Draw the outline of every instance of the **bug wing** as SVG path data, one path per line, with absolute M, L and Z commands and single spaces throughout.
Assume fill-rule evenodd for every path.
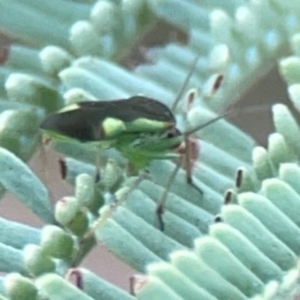
M 40 126 L 43 129 L 49 132 L 57 133 L 59 135 L 78 140 L 82 142 L 94 141 L 101 139 L 101 130 L 97 133 L 97 128 L 101 129 L 101 126 L 99 126 L 99 121 L 101 124 L 101 119 L 96 110 L 90 109 L 84 109 L 79 108 L 72 110 L 59 113 L 55 113 L 50 115 L 44 120 Z
M 174 124 L 175 120 L 173 115 L 169 108 L 163 104 L 155 100 L 140 96 L 135 96 L 125 100 L 99 101 L 91 101 L 81 102 L 66 108 L 60 112 L 49 115 L 42 123 L 40 127 L 46 131 L 56 133 L 59 135 L 78 140 L 82 142 L 87 142 L 103 140 L 114 138 L 123 133 L 142 133 L 150 129 L 157 130 L 152 122 L 158 122 L 159 128 L 164 128 L 165 124 Z
M 149 120 L 165 122 L 175 123 L 175 118 L 173 114 L 169 108 L 167 106 L 160 102 L 156 100 L 149 98 L 141 96 L 135 96 L 130 98 L 125 102 L 128 102 L 130 110 L 130 114 L 135 118 L 132 119 L 142 118 L 149 119 Z
M 99 110 L 99 116 L 102 122 L 106 117 L 108 117 L 119 119 L 125 122 L 131 122 L 137 119 L 141 119 L 142 118 L 155 121 L 168 122 L 175 122 L 174 115 L 168 107 L 162 103 L 156 100 L 142 96 L 133 96 L 133 97 L 126 99 L 107 101 L 96 101 L 94 102 L 90 101 L 77 103 L 81 108 L 86 109 L 94 108 L 95 110 Z

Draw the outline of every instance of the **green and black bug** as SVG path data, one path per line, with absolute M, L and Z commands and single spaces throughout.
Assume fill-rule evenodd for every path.
M 73 140 L 84 143 L 90 143 L 99 148 L 115 148 L 138 170 L 146 168 L 153 159 L 178 159 L 177 165 L 169 180 L 163 196 L 157 207 L 157 212 L 160 229 L 164 230 L 164 225 L 162 217 L 164 207 L 170 186 L 180 167 L 184 166 L 186 170 L 186 179 L 187 183 L 195 188 L 202 196 L 203 194 L 201 189 L 193 183 L 192 176 L 192 170 L 190 152 L 191 144 L 189 140 L 190 135 L 200 129 L 224 117 L 224 115 L 216 117 L 209 121 L 186 132 L 182 132 L 177 128 L 176 121 L 173 111 L 182 95 L 186 85 L 195 67 L 197 60 L 195 60 L 193 67 L 190 71 L 181 90 L 176 99 L 171 109 L 159 101 L 143 96 L 134 96 L 127 99 L 122 99 L 107 101 L 89 101 L 81 102 L 71 105 L 56 113 L 50 115 L 42 122 L 41 127 L 50 138 Z M 190 93 L 188 97 L 192 101 L 195 95 L 194 91 Z M 217 81 L 219 88 L 222 76 L 219 76 Z

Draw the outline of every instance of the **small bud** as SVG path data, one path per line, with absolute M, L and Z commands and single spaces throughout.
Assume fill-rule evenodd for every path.
M 72 237 L 59 227 L 52 225 L 48 225 L 43 228 L 42 232 L 41 241 L 40 245 L 44 253 L 45 253 L 52 257 L 60 259 L 68 259 L 72 256 L 74 248 L 74 241 Z
M 60 97 L 56 89 L 48 85 L 40 79 L 26 74 L 16 73 L 12 73 L 8 78 L 5 83 L 5 88 L 7 92 L 8 97 L 12 100 L 20 102 L 23 102 L 43 107 L 48 111 L 55 111 L 59 108 L 60 104 Z
M 101 174 L 101 186 L 104 186 L 105 189 L 113 192 L 114 191 L 119 187 L 124 178 L 123 175 L 123 170 L 116 161 L 112 159 L 108 159 L 105 168 Z
M 67 228 L 74 234 L 77 236 L 82 236 L 85 234 L 89 227 L 89 221 L 88 217 L 86 213 L 82 211 L 78 211 L 72 221 L 67 224 Z
M 92 203 L 95 195 L 95 187 L 94 178 L 88 174 L 82 173 L 76 177 L 76 184 L 75 182 L 76 187 L 75 192 L 75 196 L 80 206 L 84 206 L 85 207 Z
M 218 72 L 222 71 L 227 68 L 228 63 L 229 65 L 230 57 L 230 52 L 228 46 L 223 44 L 221 44 L 216 46 L 215 46 L 210 53 L 209 58 L 209 63 L 211 67 L 211 69 L 216 71 Z
M 71 56 L 68 52 L 61 48 L 54 46 L 47 46 L 39 54 L 43 70 L 50 75 L 53 76 L 57 75 L 60 71 L 67 67 L 71 64 L 72 57 Z
M 74 197 L 65 197 L 56 203 L 55 210 L 55 219 L 61 224 L 65 226 L 72 221 L 75 217 L 79 209 L 79 204 L 76 198 Z
M 38 298 L 38 293 L 37 289 L 31 280 L 17 273 L 9 273 L 5 278 L 4 282 L 5 292 L 9 298 L 11 300 L 37 300 Z
M 45 253 L 41 247 L 36 245 L 29 244 L 27 245 L 26 245 L 23 252 L 24 258 L 24 263 L 29 273 L 35 276 L 38 276 L 45 273 L 52 272 L 54 271 L 56 266 L 55 265 L 54 261 Z
M 72 45 L 73 50 L 78 56 L 89 55 L 93 55 L 102 56 L 102 46 L 99 37 L 90 22 L 84 21 L 79 21 L 72 25 L 70 32 L 70 41 Z
M 91 12 L 91 22 L 93 25 L 95 29 L 100 35 L 111 34 L 116 30 L 119 23 L 118 18 L 120 17 L 120 13 L 119 9 L 113 2 L 101 1 L 96 4 L 95 4 Z
M 232 37 L 234 22 L 230 15 L 224 10 L 219 9 L 215 9 L 210 15 L 210 26 L 212 35 L 221 43 L 228 43 L 230 44 Z
M 97 100 L 96 97 L 91 94 L 83 89 L 76 87 L 68 90 L 63 96 L 65 100 L 65 105 L 70 105 L 84 101 L 92 101 Z

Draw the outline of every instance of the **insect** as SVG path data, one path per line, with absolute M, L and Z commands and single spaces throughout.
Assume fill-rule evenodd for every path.
M 156 211 L 158 216 L 159 226 L 162 231 L 164 228 L 164 223 L 162 217 L 169 189 L 180 167 L 184 165 L 186 170 L 186 181 L 202 195 L 202 191 L 198 186 L 193 183 L 190 150 L 191 144 L 189 140 L 190 135 L 200 129 L 224 117 L 224 115 L 219 116 L 189 131 L 182 132 L 177 128 L 175 117 L 173 112 L 196 65 L 195 61 L 171 109 L 157 100 L 141 96 L 134 96 L 127 99 L 123 99 L 108 101 L 90 101 L 82 102 L 69 106 L 58 112 L 50 115 L 44 120 L 40 126 L 46 133 L 50 137 L 85 143 L 90 143 L 100 148 L 116 148 L 138 170 L 146 168 L 153 159 L 178 159 L 178 162 L 168 182 L 164 193 Z M 190 101 L 193 101 L 195 94 L 193 92 L 189 94 Z M 220 84 L 220 78 L 218 78 L 218 87 Z

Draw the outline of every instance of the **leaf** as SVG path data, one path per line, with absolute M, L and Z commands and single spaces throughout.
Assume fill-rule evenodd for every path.
M 208 108 L 221 112 L 232 103 L 252 84 L 269 71 L 279 58 L 289 52 L 291 46 L 299 54 L 298 37 L 292 35 L 299 30 L 299 6 L 296 1 L 254 1 L 242 4 L 238 1 L 205 1 L 200 4 L 195 1 L 125 1 L 121 3 L 100 1 L 95 4 L 89 0 L 83 3 L 56 0 L 46 3 L 3 1 L 0 17 L 0 27 L 11 36 L 30 45 L 44 46 L 50 42 L 70 50 L 71 60 L 43 72 L 38 50 L 21 47 L 12 53 L 18 54 L 1 68 L 0 81 L 3 86 L 8 75 L 17 70 L 25 70 L 39 76 L 61 96 L 64 91 L 66 104 L 84 97 L 113 99 L 113 95 L 121 96 L 142 93 L 170 104 L 184 79 L 195 56 L 200 54 L 196 70 L 188 88 L 203 87 L 217 74 L 224 75 L 226 82 L 210 100 L 201 91 L 189 120 L 194 125 L 203 115 L 197 113 Z M 140 270 L 144 270 L 144 263 L 165 259 L 168 255 L 169 247 L 175 250 L 178 244 L 191 248 L 195 236 L 207 231 L 215 213 L 220 211 L 224 198 L 223 194 L 229 187 L 231 195 L 239 204 L 223 206 L 220 218 L 225 224 L 218 236 L 229 250 L 256 276 L 261 295 L 256 297 L 285 298 L 296 291 L 298 271 L 294 269 L 299 253 L 295 253 L 298 239 L 293 237 L 298 230 L 297 217 L 293 210 L 297 197 L 291 190 L 299 191 L 297 178 L 300 173 L 297 164 L 299 155 L 297 135 L 300 130 L 283 106 L 274 109 L 278 134 L 270 139 L 268 149 L 255 148 L 253 167 L 250 160 L 254 142 L 224 122 L 208 128 L 200 135 L 204 140 L 202 154 L 196 164 L 195 180 L 202 188 L 204 197 L 194 194 L 184 182 L 183 172 L 176 178 L 164 217 L 167 223 L 165 235 L 155 229 L 157 225 L 155 206 L 173 164 L 154 162 L 151 184 L 143 184 L 113 216 L 97 235 L 101 239 L 105 239 L 113 250 Z M 207 255 L 215 259 L 210 267 L 196 256 L 196 250 L 178 250 L 171 255 L 171 266 L 162 268 L 161 274 L 154 272 L 142 278 L 136 287 L 137 297 L 141 299 L 189 298 L 189 292 L 173 288 L 169 279 L 177 272 L 193 281 L 192 289 L 218 299 L 247 299 L 249 295 L 255 297 L 257 290 L 248 288 L 243 280 L 252 276 L 225 280 L 217 271 L 234 271 L 234 264 L 224 270 L 213 255 L 220 250 L 220 242 L 213 241 Z M 147 57 L 154 64 L 141 66 L 132 71 L 107 61 L 103 57 L 116 59 L 125 56 L 132 43 L 140 39 L 159 17 L 171 22 L 190 35 L 187 45 L 169 44 L 165 47 L 147 51 Z M 294 86 L 290 86 L 290 93 L 297 107 L 297 58 L 282 62 L 282 73 Z M 94 160 L 93 150 L 64 145 L 60 149 L 74 157 L 90 162 Z M 27 194 L 36 196 L 36 187 L 30 193 L 27 186 L 19 190 L 12 172 L 5 168 L 8 184 L 23 200 Z M 179 127 L 183 124 L 184 104 L 177 109 Z M 270 272 L 263 272 L 257 264 L 256 257 L 270 267 Z M 59 283 L 56 287 L 65 287 L 65 281 L 51 274 L 50 279 Z M 241 183 L 235 187 L 234 174 L 237 167 L 240 171 Z M 49 210 L 46 202 L 43 217 L 51 221 Z M 275 226 L 276 215 L 288 226 Z M 276 265 L 287 271 L 285 277 L 276 277 L 280 274 Z M 72 297 L 77 294 L 68 283 L 66 289 Z M 158 240 L 163 245 L 168 240 L 167 251 L 161 251 Z M 290 185 L 289 189 L 279 180 L 275 181 L 274 176 L 278 176 Z M 104 55 L 92 59 L 88 57 L 72 58 L 83 55 Z M 268 211 L 263 214 L 259 210 L 261 202 Z M 24 168 L 14 157 L 12 165 Z M 271 195 L 269 200 L 260 201 L 265 194 Z M 196 241 L 199 248 L 206 239 L 200 239 Z M 6 94 L 2 86 L 0 93 L 2 99 Z M 32 69 L 25 63 L 33 59 Z M 0 61 L 5 61 L 8 55 L 6 51 Z M 284 197 L 274 197 L 274 190 Z M 37 100 L 30 97 L 26 100 L 33 103 Z M 104 33 L 104 20 L 109 25 Z M 177 270 L 168 277 L 168 270 Z M 50 65 L 54 54 L 44 66 Z M 61 295 L 53 293 L 53 297 L 60 299 Z M 137 263 L 133 253 L 139 254 Z M 265 284 L 263 292 L 259 280 Z M 280 199 L 291 199 L 283 204 Z M 241 243 L 252 246 L 241 248 Z M 79 169 L 80 162 L 75 169 L 75 174 Z M 91 170 L 90 166 L 85 166 L 85 170 Z M 48 101 L 42 106 L 49 107 Z M 108 13 L 101 18 L 103 11 Z M 240 194 L 244 190 L 249 194 Z M 126 255 L 122 252 L 123 244 Z M 51 94 L 44 90 L 46 96 Z M 229 242 L 227 236 L 233 237 Z
M 0 148 L 0 170 L 1 168 L 0 182 L 4 187 L 12 193 L 22 202 L 27 206 L 34 212 L 43 220 L 50 223 L 54 222 L 52 209 L 49 197 L 48 192 L 44 186 L 36 176 L 29 168 L 26 164 L 21 161 L 20 159 L 10 152 L 3 148 Z

